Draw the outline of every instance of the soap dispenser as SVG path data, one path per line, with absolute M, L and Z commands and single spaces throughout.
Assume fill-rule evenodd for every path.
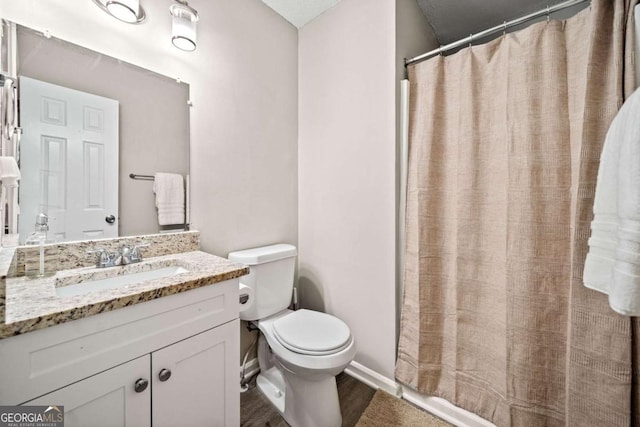
M 39 245 L 39 261 L 38 276 L 45 276 L 45 268 L 44 245 L 47 239 L 47 234 L 49 230 L 48 222 L 49 216 L 42 212 L 36 216 L 35 231 L 28 236 L 25 242 L 26 245 Z

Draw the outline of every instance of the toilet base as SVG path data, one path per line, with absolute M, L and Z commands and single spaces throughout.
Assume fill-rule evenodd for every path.
M 341 427 L 342 420 L 335 376 L 325 376 L 311 380 L 289 372 L 284 372 L 284 378 L 287 392 L 285 396 L 285 408 L 284 419 L 293 427 Z
M 288 373 L 284 375 L 278 367 L 275 366 L 258 375 L 256 382 L 258 389 L 274 406 L 291 427 L 340 427 L 342 423 L 342 418 L 340 410 L 335 377 L 331 376 L 320 380 L 311 381 L 302 379 L 296 375 Z
M 274 366 L 263 373 L 261 372 L 258 376 L 256 382 L 257 387 L 262 393 L 278 410 L 282 416 L 284 415 L 285 405 L 285 387 L 284 380 L 280 371 Z

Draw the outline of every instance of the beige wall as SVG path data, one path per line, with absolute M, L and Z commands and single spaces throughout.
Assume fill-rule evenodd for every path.
M 202 89 L 192 84 L 193 101 L 192 122 L 198 126 L 192 133 L 191 162 L 193 178 L 193 222 L 202 233 L 203 249 L 224 257 L 230 251 L 281 242 L 297 245 L 297 174 L 297 109 L 298 38 L 296 29 L 259 0 L 207 0 L 201 2 L 210 20 L 208 60 L 202 67 Z
M 202 250 L 225 257 L 229 251 L 278 242 L 297 244 L 297 74 L 297 30 L 259 0 L 190 0 L 190 4 L 199 11 L 198 46 L 196 52 L 183 52 L 171 46 L 170 0 L 142 1 L 149 19 L 142 25 L 130 25 L 119 22 L 99 10 L 91 1 L 49 0 L 0 0 L 0 16 L 40 31 L 48 30 L 54 36 L 175 78 L 180 78 L 190 84 L 193 106 L 191 110 L 191 133 L 192 223 L 201 233 Z
M 336 315 L 349 325 L 358 345 L 356 361 L 392 379 L 395 360 L 395 156 L 395 0 L 344 0 L 299 30 L 299 286 L 302 305 Z
M 396 301 L 397 297 L 396 238 L 399 171 L 397 141 L 399 82 L 405 76 L 403 59 L 422 53 L 437 45 L 432 31 L 414 0 L 345 0 L 302 28 L 299 33 L 299 287 L 303 306 L 323 310 L 338 316 L 348 323 L 358 343 L 357 362 L 392 379 L 396 354 Z

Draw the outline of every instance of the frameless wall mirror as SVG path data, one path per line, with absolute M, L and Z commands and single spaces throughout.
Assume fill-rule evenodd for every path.
M 131 179 L 130 174 L 151 176 L 158 172 L 176 173 L 187 177 L 189 173 L 189 85 L 176 80 L 53 37 L 47 37 L 31 29 L 18 25 L 16 29 L 17 41 L 17 69 L 19 85 L 21 139 L 20 144 L 20 167 L 22 175 L 19 195 L 20 215 L 19 220 L 20 244 L 33 231 L 36 218 L 42 211 L 49 216 L 49 241 L 66 241 L 158 233 L 163 227 L 159 227 L 152 181 Z

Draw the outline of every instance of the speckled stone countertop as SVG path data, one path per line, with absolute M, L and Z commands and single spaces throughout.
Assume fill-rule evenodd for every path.
M 16 251 L 16 247 L 0 247 L 0 279 L 3 279 L 7 277 L 9 271 L 12 266 L 14 260 L 14 256 Z
M 36 330 L 128 306 L 142 302 L 239 277 L 249 273 L 249 267 L 233 263 L 225 259 L 199 251 L 194 251 L 149 258 L 134 264 L 105 268 L 88 267 L 59 271 L 54 275 L 42 278 L 19 277 L 6 279 L 5 317 L 0 325 L 0 339 Z M 97 290 L 83 294 L 65 297 L 57 295 L 56 288 L 72 285 L 89 280 L 95 280 L 171 266 L 181 267 L 189 271 L 177 275 L 126 285 L 113 289 Z

